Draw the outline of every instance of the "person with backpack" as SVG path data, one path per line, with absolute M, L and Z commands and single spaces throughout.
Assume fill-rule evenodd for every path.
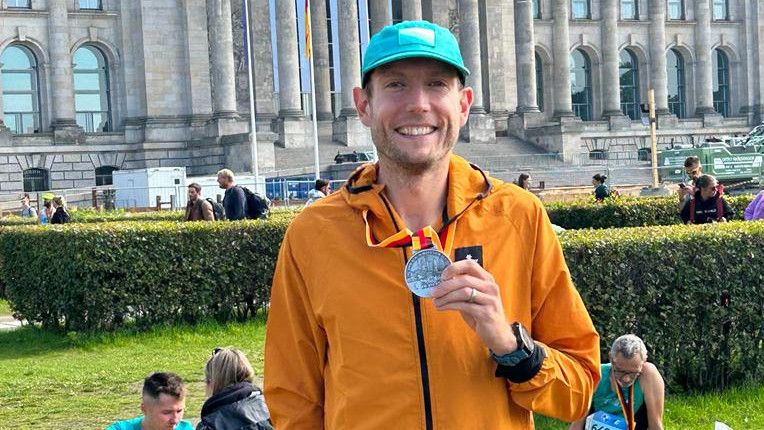
M 726 201 L 723 197 L 723 187 L 719 185 L 714 176 L 708 175 L 702 175 L 696 180 L 695 185 L 697 190 L 693 196 L 684 207 L 680 215 L 684 223 L 689 224 L 699 224 L 715 222 L 725 222 L 733 215 L 734 210 Z
M 217 174 L 217 180 L 220 188 L 226 190 L 223 201 L 223 205 L 227 219 L 233 221 L 247 218 L 247 198 L 243 187 L 237 186 L 234 177 L 234 173 L 228 169 L 222 169 Z
M 201 186 L 197 183 L 192 183 L 188 185 L 188 201 L 184 218 L 185 221 L 214 221 L 217 219 L 222 219 L 215 216 L 215 211 L 211 199 L 203 199 L 201 193 Z M 222 206 L 218 203 L 214 202 L 220 206 L 220 212 L 222 212 Z

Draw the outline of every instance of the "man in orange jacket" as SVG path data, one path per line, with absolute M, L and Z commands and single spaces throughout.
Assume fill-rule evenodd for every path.
M 532 411 L 571 422 L 585 415 L 599 379 L 599 339 L 580 296 L 572 284 L 557 237 L 540 202 L 528 192 L 492 178 L 451 152 L 468 117 L 474 92 L 463 84 L 468 74 L 456 41 L 448 30 L 425 21 L 410 21 L 387 27 L 370 40 L 362 68 L 363 88 L 354 88 L 355 103 L 362 122 L 370 128 L 380 161 L 356 171 L 341 190 L 305 209 L 290 225 L 281 249 L 274 277 L 265 348 L 265 392 L 275 429 L 533 429 Z

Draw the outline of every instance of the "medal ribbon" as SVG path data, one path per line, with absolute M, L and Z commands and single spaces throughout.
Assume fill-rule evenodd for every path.
M 434 246 L 439 251 L 449 256 L 452 249 L 454 240 L 454 234 L 456 227 L 456 218 L 447 224 L 438 234 L 432 226 L 427 226 L 419 230 L 415 233 L 407 228 L 401 230 L 385 239 L 380 242 L 377 242 L 372 232 L 368 219 L 368 210 L 363 210 L 363 216 L 365 224 L 367 245 L 371 247 L 388 248 L 396 248 L 410 246 L 416 251 Z
M 621 387 L 620 387 L 616 381 L 616 393 L 627 423 L 627 430 L 634 430 L 635 426 L 634 409 L 634 384 L 630 385 L 628 389 L 628 400 L 624 399 Z

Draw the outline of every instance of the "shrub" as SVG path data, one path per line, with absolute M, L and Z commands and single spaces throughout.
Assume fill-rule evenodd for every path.
M 621 334 L 636 333 L 648 343 L 651 356 L 668 381 L 676 387 L 704 389 L 722 387 L 730 380 L 761 379 L 764 375 L 764 272 L 761 267 L 764 256 L 764 222 L 734 222 L 726 224 L 570 231 L 563 234 L 561 240 L 572 277 L 583 298 L 601 336 L 604 359 L 611 342 Z M 730 299 L 728 306 L 722 306 L 722 296 Z
M 683 223 L 678 214 L 678 200 L 677 195 L 662 197 L 648 197 L 607 199 L 603 202 L 599 203 L 592 200 L 582 200 L 574 202 L 549 203 L 545 205 L 551 221 L 555 224 L 567 229 L 599 228 L 632 227 L 679 224 Z M 752 199 L 753 195 L 742 195 L 740 196 L 725 196 L 726 201 L 736 210 L 733 219 L 742 219 L 744 210 Z
M 210 223 L 140 222 L 85 224 L 47 227 L 5 227 L 0 234 L 0 255 L 7 296 L 17 316 L 50 327 L 61 327 L 68 330 L 95 329 L 113 329 L 133 318 L 140 327 L 181 321 L 194 322 L 211 316 L 220 320 L 248 317 L 267 303 L 276 257 L 288 220 L 275 219 L 268 222 L 252 221 Z

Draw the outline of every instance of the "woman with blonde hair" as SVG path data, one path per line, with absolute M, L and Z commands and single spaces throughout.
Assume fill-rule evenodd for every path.
M 231 348 L 215 348 L 211 357 L 205 367 L 206 394 L 208 398 L 203 405 L 201 413 L 201 420 L 195 430 L 273 430 L 266 404 L 261 389 L 253 384 L 255 373 L 247 358 L 241 351 Z

